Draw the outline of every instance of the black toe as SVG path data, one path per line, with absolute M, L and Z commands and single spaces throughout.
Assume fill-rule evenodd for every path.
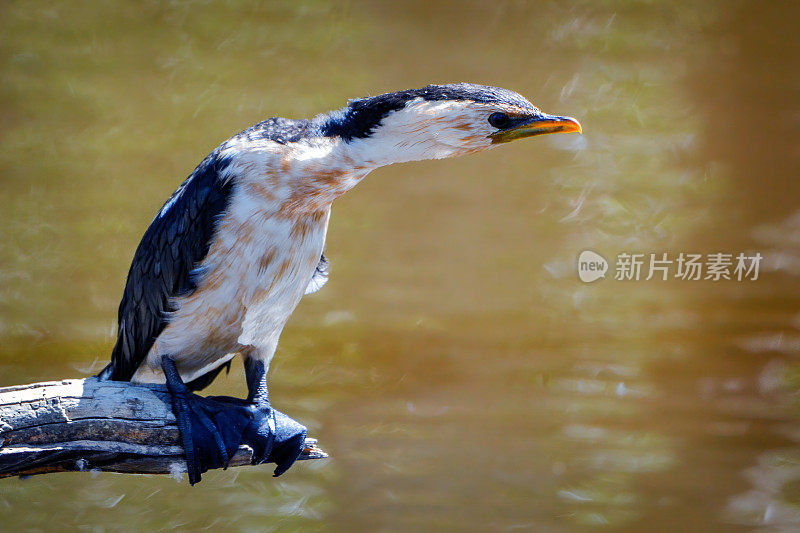
M 251 404 L 247 407 L 252 414 L 253 418 L 251 423 L 245 431 L 242 437 L 242 442 L 250 446 L 253 450 L 253 464 L 260 464 L 267 461 L 273 448 L 276 434 L 276 411 L 268 405 L 262 405 Z
M 307 434 L 307 428 L 283 413 L 273 410 L 275 417 L 275 433 L 273 446 L 268 458 L 268 462 L 273 462 L 277 465 L 274 472 L 275 477 L 279 476 L 291 467 L 298 458 L 304 447 Z

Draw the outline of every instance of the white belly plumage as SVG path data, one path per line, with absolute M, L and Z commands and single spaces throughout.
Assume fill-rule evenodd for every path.
M 156 340 L 145 361 L 133 376 L 132 381 L 164 383 L 164 376 L 160 369 L 161 355 L 171 355 L 183 379 L 187 382 L 199 377 L 225 363 L 239 353 L 263 360 L 268 365 L 275 351 L 282 328 L 305 292 L 323 252 L 330 211 L 329 206 L 319 211 L 294 217 L 285 217 L 264 210 L 264 206 L 250 195 L 240 194 L 235 197 L 206 258 L 198 268 L 198 286 L 192 294 L 176 299 L 169 323 Z

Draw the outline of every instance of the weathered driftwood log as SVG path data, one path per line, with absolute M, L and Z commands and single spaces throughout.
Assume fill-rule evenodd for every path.
M 166 387 L 154 385 L 135 385 L 125 382 L 101 381 L 95 378 L 46 382 L 0 388 L 0 478 L 69 471 L 105 471 L 150 474 L 178 474 L 186 471 L 183 448 Z M 231 459 L 230 466 L 251 465 L 252 450 L 243 444 Z M 307 438 L 305 448 L 299 459 L 314 459 L 328 457 L 316 445 L 316 440 Z

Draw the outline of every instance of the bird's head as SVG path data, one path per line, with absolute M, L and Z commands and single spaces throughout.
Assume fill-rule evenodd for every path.
M 479 151 L 516 139 L 550 133 L 581 132 L 581 126 L 574 118 L 544 114 L 524 97 L 512 91 L 495 87 L 462 83 L 447 85 L 430 85 L 421 89 L 410 90 L 353 100 L 344 108 L 322 117 L 320 128 L 324 136 L 341 138 L 356 159 L 379 166 L 396 162 L 451 157 Z

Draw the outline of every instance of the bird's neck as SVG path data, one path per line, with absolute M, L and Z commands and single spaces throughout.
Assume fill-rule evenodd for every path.
M 432 139 L 419 136 L 415 139 L 411 139 L 412 136 L 396 136 L 377 133 L 369 137 L 356 139 L 343 143 L 342 151 L 358 166 L 377 168 L 391 164 L 442 158 L 454 155 L 453 151 L 441 146 Z
M 373 123 L 361 124 L 365 119 L 353 115 L 352 111 L 336 111 L 315 118 L 318 129 L 335 147 L 341 159 L 353 161 L 355 166 L 376 168 L 396 163 L 451 157 L 463 153 L 463 139 L 459 136 L 454 136 L 452 124 L 434 118 L 420 110 L 420 105 L 412 109 L 404 109 L 396 111 Z M 422 104 L 428 106 L 435 104 Z
M 399 142 L 390 136 L 377 134 L 373 136 L 346 141 L 339 138 L 318 138 L 307 144 L 301 143 L 291 148 L 285 157 L 288 164 L 284 167 L 291 192 L 288 205 L 301 206 L 304 211 L 313 211 L 330 204 L 336 199 L 355 187 L 367 174 L 380 167 L 403 162 L 449 157 L 456 154 L 449 147 L 443 147 L 432 141 L 418 138 L 416 142 L 410 143 Z
M 266 176 L 266 186 L 265 190 L 275 203 L 276 211 L 285 214 L 304 216 L 326 210 L 333 201 L 354 187 L 370 172 L 380 166 L 355 156 L 340 139 L 317 137 L 302 142 L 285 144 L 285 149 L 272 158 L 262 172 L 248 172 L 241 174 L 255 181 L 257 187 L 261 186 Z M 248 168 L 247 161 L 243 161 L 242 168 Z

